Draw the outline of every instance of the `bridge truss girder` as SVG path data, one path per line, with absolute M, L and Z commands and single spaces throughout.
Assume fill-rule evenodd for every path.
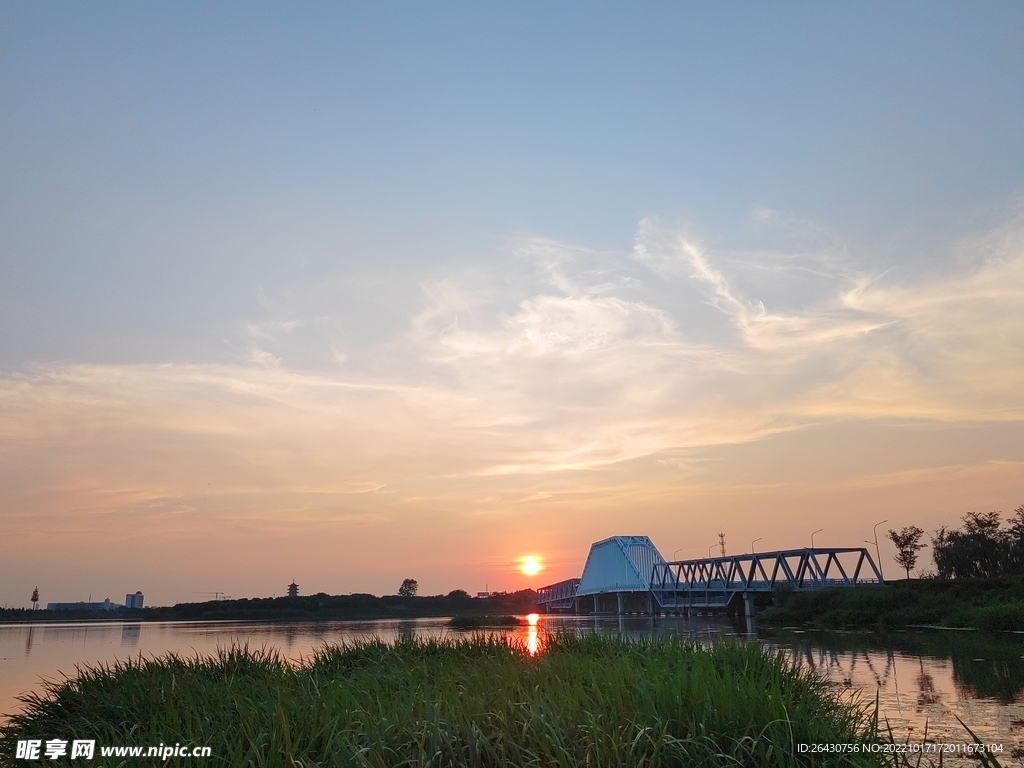
M 801 549 L 670 562 L 654 565 L 650 585 L 652 594 L 663 609 L 725 607 L 737 594 L 770 593 L 781 586 L 798 592 L 829 587 L 848 587 L 860 583 L 883 583 L 882 574 L 865 548 L 807 548 Z M 847 564 L 843 564 L 839 556 L 846 556 Z M 871 571 L 866 575 L 865 566 Z
M 581 579 L 573 578 L 537 589 L 537 602 L 558 610 L 573 608 L 578 591 Z

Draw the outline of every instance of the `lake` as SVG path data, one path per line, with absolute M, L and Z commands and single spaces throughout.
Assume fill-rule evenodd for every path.
M 899 740 L 921 741 L 927 726 L 929 740 L 961 743 L 971 740 L 955 718 L 961 718 L 986 742 L 1003 744 L 1002 764 L 1012 764 L 1011 752 L 1024 753 L 1024 634 L 942 630 L 919 630 L 881 634 L 777 630 L 746 634 L 723 617 L 657 618 L 598 618 L 541 616 L 532 626 L 496 631 L 522 642 L 533 651 L 542 651 L 544 633 L 559 626 L 579 627 L 636 638 L 666 634 L 684 635 L 706 643 L 720 636 L 741 635 L 787 655 L 828 678 L 840 693 L 873 706 L 877 692 L 880 710 Z M 275 649 L 294 661 L 310 654 L 325 644 L 375 636 L 387 639 L 409 632 L 429 636 L 455 634 L 441 617 L 411 620 L 350 621 L 283 623 L 241 622 L 64 623 L 0 625 L 0 713 L 11 714 L 19 709 L 18 696 L 30 690 L 42 691 L 41 680 L 74 676 L 76 665 L 104 663 L 139 655 L 150 657 L 172 652 L 185 655 L 208 654 L 233 645 Z

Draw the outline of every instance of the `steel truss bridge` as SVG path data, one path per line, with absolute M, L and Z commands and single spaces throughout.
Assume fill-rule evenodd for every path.
M 592 599 L 594 613 L 600 613 L 603 596 L 616 595 L 617 614 L 641 596 L 646 607 L 640 612 L 666 611 L 670 612 L 727 608 L 739 595 L 749 616 L 753 614 L 755 596 L 781 590 L 804 591 L 835 587 L 851 587 L 860 583 L 884 583 L 882 575 L 866 548 L 807 548 L 666 562 L 648 537 L 621 536 L 607 539 L 592 545 L 582 577 L 552 584 L 538 590 L 538 602 L 552 610 L 586 610 Z
M 574 606 L 581 580 L 577 578 L 567 580 L 541 588 L 537 591 L 539 603 L 545 604 L 554 609 L 568 609 Z
M 725 607 L 739 594 L 771 593 L 778 589 L 805 591 L 833 587 L 851 587 L 858 583 L 883 583 L 882 575 L 865 548 L 806 548 L 801 549 L 720 557 L 656 564 L 651 575 L 650 588 L 655 600 L 664 609 Z

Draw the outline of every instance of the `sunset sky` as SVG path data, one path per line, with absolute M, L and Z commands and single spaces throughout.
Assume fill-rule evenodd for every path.
M 417 578 L 421 594 L 516 589 L 579 575 L 590 543 L 614 534 L 649 535 L 666 557 L 705 557 L 722 529 L 730 552 L 805 546 L 815 529 L 817 545 L 855 546 L 890 527 L 956 525 L 962 514 L 1024 505 L 1024 3 L 939 3 L 74 3 L 4 2 L 0 25 L 0 604 L 25 606 L 35 585 L 45 601 L 114 598 L 142 589 L 149 605 L 204 599 L 215 590 L 237 597 L 280 595 L 293 578 L 303 593 L 395 592 L 404 577 Z M 530 555 L 545 566 L 530 578 L 518 566 Z M 897 577 L 891 546 L 882 543 L 883 567 Z

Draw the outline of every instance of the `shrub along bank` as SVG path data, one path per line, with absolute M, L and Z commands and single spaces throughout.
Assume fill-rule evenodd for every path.
M 812 592 L 777 591 L 774 596 L 774 605 L 758 614 L 759 622 L 776 625 L 810 625 L 825 628 L 881 628 L 915 626 L 939 626 L 993 630 L 1024 630 L 1024 576 L 1009 576 L 987 579 L 933 579 L 896 581 L 881 585 L 862 585 L 852 588 L 831 589 Z

